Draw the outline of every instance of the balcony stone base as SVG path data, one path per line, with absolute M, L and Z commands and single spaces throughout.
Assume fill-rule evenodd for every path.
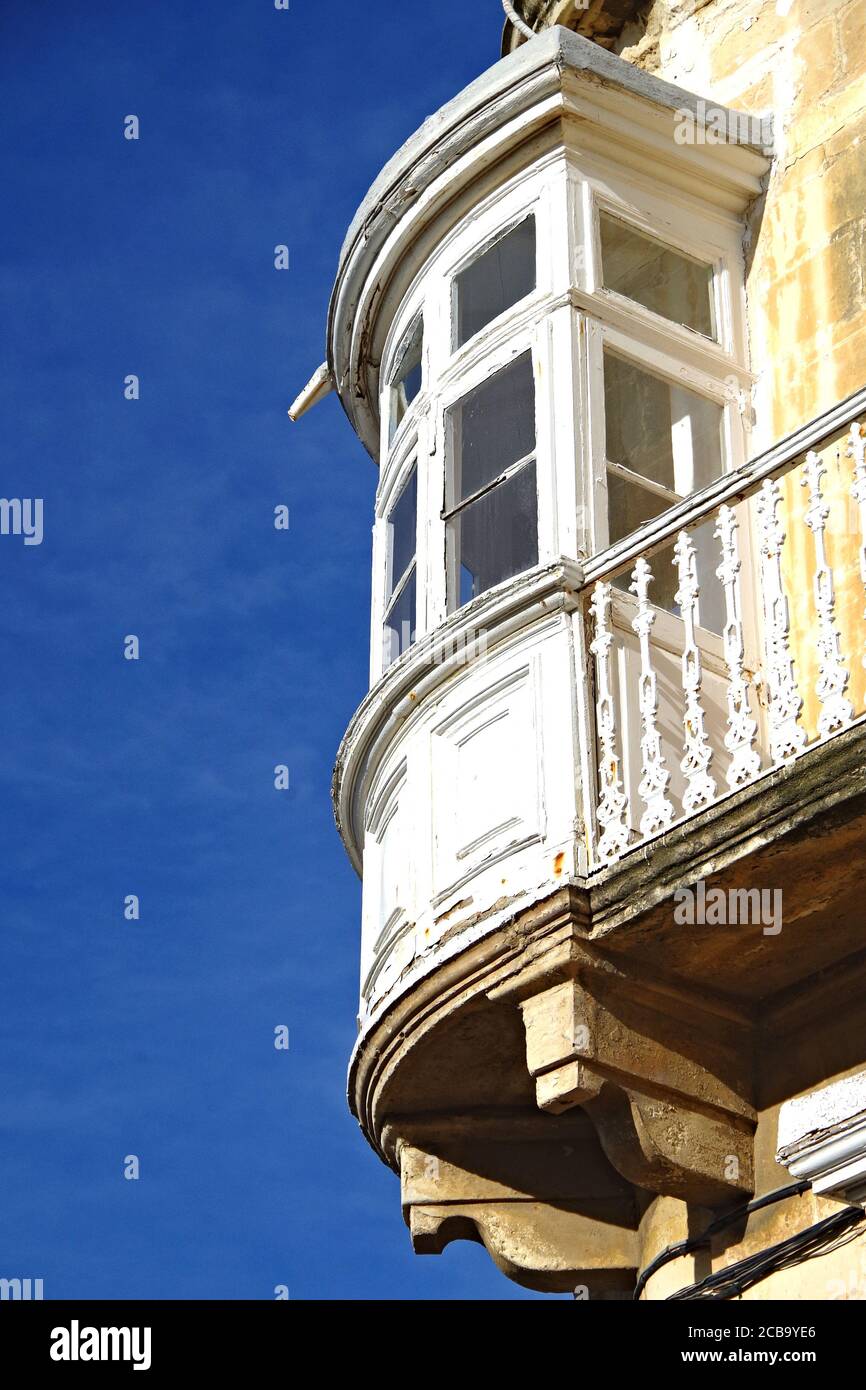
M 454 1239 L 479 1240 L 510 1279 L 544 1292 L 584 1287 L 590 1297 L 623 1297 L 670 1235 L 670 1222 L 655 1220 L 654 1210 L 672 1211 L 690 1235 L 718 1213 L 785 1184 L 788 1175 L 775 1161 L 778 1106 L 862 1064 L 862 1019 L 866 989 L 866 929 L 859 868 L 866 831 L 861 727 L 657 841 L 651 876 L 634 855 L 593 880 L 572 881 L 406 986 L 359 1039 L 350 1076 L 351 1102 L 370 1142 L 401 1177 L 403 1212 L 418 1253 L 440 1253 Z M 782 932 L 762 925 L 685 926 L 675 915 L 675 893 L 701 879 L 711 889 L 785 886 Z M 808 1224 L 807 1205 L 800 1202 L 792 1221 Z

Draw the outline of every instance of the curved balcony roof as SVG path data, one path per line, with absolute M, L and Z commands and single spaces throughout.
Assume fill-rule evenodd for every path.
M 557 26 L 544 31 L 493 66 L 426 121 L 383 168 L 354 217 L 343 244 L 329 309 L 327 339 L 327 371 L 352 425 L 375 460 L 378 450 L 378 364 L 369 350 L 378 310 L 390 278 L 413 242 L 455 195 L 475 180 L 483 168 L 568 114 L 568 94 L 579 88 L 581 121 L 605 133 L 606 139 L 678 177 L 702 181 L 719 204 L 740 211 L 759 193 L 769 154 L 766 144 L 739 135 L 749 119 L 645 72 L 570 30 Z M 674 138 L 675 120 L 685 112 L 691 113 L 699 128 L 706 123 L 707 110 L 723 115 L 731 135 L 722 143 L 680 145 Z M 493 156 L 489 149 L 492 137 L 500 137 Z

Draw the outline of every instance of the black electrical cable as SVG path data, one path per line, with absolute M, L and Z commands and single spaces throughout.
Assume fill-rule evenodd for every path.
M 842 1210 L 785 1240 L 710 1275 L 696 1284 L 670 1295 L 668 1301 L 720 1300 L 735 1297 L 773 1273 L 824 1253 L 838 1238 L 866 1220 L 866 1210 L 855 1205 Z
M 639 1276 L 633 1296 L 633 1301 L 638 1301 L 647 1282 L 658 1270 L 671 1261 L 708 1245 L 713 1237 L 729 1226 L 763 1208 L 792 1196 L 800 1195 L 811 1187 L 811 1181 L 804 1179 L 755 1199 L 748 1203 L 720 1216 L 699 1235 L 669 1246 L 658 1255 Z

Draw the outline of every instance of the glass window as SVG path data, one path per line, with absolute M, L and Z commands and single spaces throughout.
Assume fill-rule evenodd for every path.
M 682 497 L 710 483 L 722 474 L 722 406 L 690 389 L 653 374 L 607 351 L 604 366 L 607 459 L 638 475 L 637 481 L 653 484 L 676 497 Z
M 604 367 L 609 543 L 613 544 L 694 491 L 710 483 L 723 472 L 722 407 L 691 390 L 654 375 L 606 351 Z M 701 625 L 721 631 L 722 590 L 714 570 L 720 561 L 712 537 L 712 523 L 691 533 L 698 553 Z M 654 578 L 651 595 L 655 604 L 676 613 L 677 580 L 672 547 L 657 553 L 651 562 Z M 629 578 L 623 574 L 617 581 L 619 587 L 628 588 Z
M 453 507 L 470 497 L 520 460 L 535 452 L 535 429 L 534 386 L 531 353 L 526 353 L 464 396 L 448 413 L 448 428 L 451 450 L 451 464 L 449 505 Z
M 393 438 L 399 426 L 422 387 L 423 317 L 419 317 L 407 336 L 397 357 L 397 365 L 390 387 L 389 443 Z
M 405 582 L 391 604 L 384 625 L 384 668 L 386 669 L 414 644 L 416 637 L 416 574 L 414 565 Z
M 531 353 L 526 353 L 464 396 L 447 414 L 447 432 L 450 464 L 446 500 L 446 512 L 450 583 L 449 607 L 452 611 L 502 581 L 538 563 L 537 499 L 535 457 L 535 396 Z
M 687 327 L 709 338 L 717 337 L 713 296 L 713 268 L 665 245 L 602 211 L 599 216 L 604 286 L 640 304 L 667 319 Z
M 416 548 L 417 514 L 417 469 L 413 466 L 406 482 L 388 516 L 387 523 L 389 530 L 389 595 L 395 591 L 414 557 Z
M 459 607 L 501 582 L 534 566 L 538 562 L 536 471 L 534 460 L 461 511 L 449 523 L 451 540 L 459 565 Z
M 455 347 L 459 348 L 490 322 L 533 291 L 536 286 L 536 233 L 534 216 L 529 216 L 468 265 L 455 279 L 456 315 L 456 338 Z
M 383 637 L 384 664 L 386 668 L 413 644 L 416 638 L 416 564 L 417 506 L 417 469 L 413 466 L 409 477 L 387 518 L 388 544 L 386 600 L 386 614 Z

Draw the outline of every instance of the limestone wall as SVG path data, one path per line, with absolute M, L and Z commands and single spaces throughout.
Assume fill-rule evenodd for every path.
M 760 402 L 770 435 L 779 436 L 862 385 L 866 324 L 864 269 L 866 248 L 866 5 L 862 0 L 659 0 L 650 8 L 646 34 L 638 44 L 621 49 L 623 58 L 703 95 L 754 114 L 774 113 L 776 156 L 765 204 L 756 209 L 748 284 L 753 362 L 761 377 Z
M 645 33 L 637 43 L 629 43 L 634 28 L 625 32 L 620 55 L 639 66 L 712 99 L 754 115 L 774 114 L 775 156 L 766 196 L 755 206 L 749 230 L 747 291 L 751 362 L 756 375 L 754 453 L 865 385 L 866 373 L 866 4 L 863 0 L 655 0 L 644 12 Z M 863 590 L 858 561 L 858 519 L 848 500 L 852 475 L 842 439 L 825 450 L 827 499 L 847 523 L 831 549 L 843 650 L 852 673 L 852 695 L 857 713 L 864 709 L 864 683 L 860 655 L 864 651 Z M 804 718 L 812 733 L 818 708 L 813 688 L 818 674 L 814 646 L 815 621 L 811 593 L 814 553 L 812 537 L 801 521 L 807 498 L 797 476 L 786 485 L 788 548 L 786 564 L 799 683 L 806 700 Z
M 748 308 L 752 366 L 757 378 L 754 451 L 766 446 L 866 384 L 866 0 L 656 0 L 646 11 L 646 34 L 637 42 L 618 46 L 623 58 L 718 102 L 758 115 L 774 114 L 776 155 L 765 199 L 755 207 L 749 231 Z M 825 450 L 828 501 L 849 515 L 850 526 L 831 548 L 843 648 L 852 671 L 851 695 L 859 713 L 866 699 L 860 654 L 864 651 L 863 588 L 858 565 L 857 518 L 847 499 L 852 474 L 843 439 L 836 439 Z M 795 474 L 786 485 L 789 545 L 786 569 L 799 681 L 804 693 L 812 690 L 817 673 L 811 588 L 814 554 L 810 533 L 800 523 L 806 499 Z M 866 1299 L 866 1246 L 861 1238 L 825 1256 L 769 1278 L 745 1295 L 751 1299 Z M 839 1209 L 838 1204 L 807 1195 L 754 1217 L 741 1242 L 714 1256 L 712 1267 L 730 1264 Z M 774 1162 L 775 1111 L 763 1114 L 758 1135 L 758 1191 L 781 1185 L 786 1177 Z M 656 1300 L 710 1271 L 706 1255 L 672 1264 L 652 1281 L 647 1296 Z M 681 1237 L 684 1212 L 679 1203 L 660 1202 L 647 1217 L 646 1237 L 649 1248 Z M 805 719 L 813 733 L 816 701 L 807 696 Z

